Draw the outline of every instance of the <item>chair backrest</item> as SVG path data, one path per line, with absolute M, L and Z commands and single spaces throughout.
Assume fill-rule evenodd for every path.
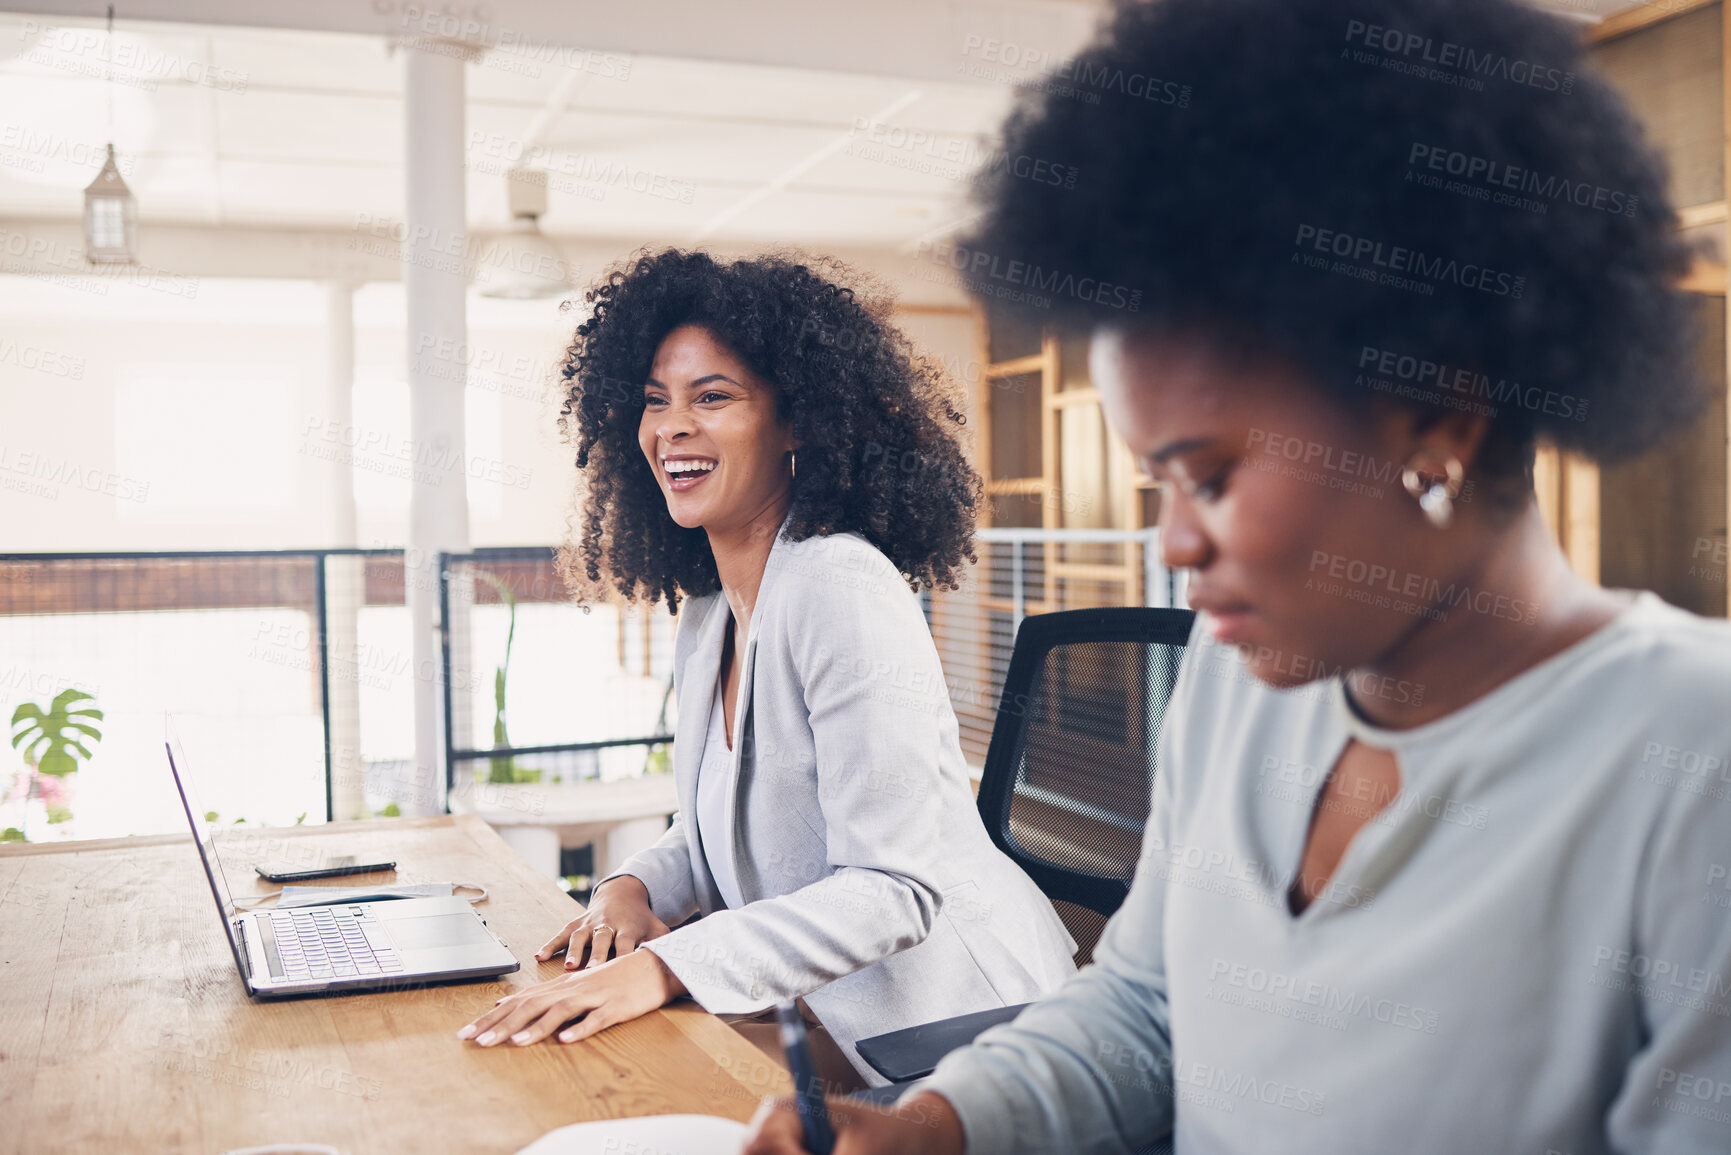
M 977 804 L 992 840 L 1012 857 L 1054 902 L 1088 957 L 1104 922 L 1124 900 L 1138 859 L 1156 767 L 1156 741 L 1194 620 L 1193 611 L 1155 608 L 1101 608 L 1047 613 L 1024 618 L 1016 638 L 988 750 Z M 1066 907 L 1072 905 L 1094 913 L 1077 920 Z

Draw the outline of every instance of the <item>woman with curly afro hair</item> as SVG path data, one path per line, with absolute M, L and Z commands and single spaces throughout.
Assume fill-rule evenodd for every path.
M 539 960 L 564 952 L 567 974 L 508 998 L 459 1032 L 483 1045 L 577 1040 L 687 994 L 779 1054 L 765 1011 L 775 1000 L 804 998 L 821 1075 L 838 1087 L 884 1082 L 856 1053 L 857 1038 L 1038 998 L 1073 973 L 1074 943 L 1034 883 L 992 844 L 975 807 L 946 686 L 914 588 L 954 584 L 970 550 L 980 482 L 963 455 L 958 414 L 942 375 L 889 323 L 886 305 L 860 299 L 843 265 L 772 257 L 721 264 L 706 253 L 668 250 L 627 261 L 587 295 L 592 306 L 563 367 L 570 388 L 561 424 L 575 438 L 584 494 L 580 539 L 562 555 L 567 574 L 589 599 L 612 595 L 677 607 L 675 769 L 680 811 L 666 836 L 597 884 L 589 909 L 540 948 Z
M 1072 189 L 1019 178 L 1013 165 L 985 173 L 980 225 L 947 259 L 984 294 L 1034 297 L 1091 334 L 1090 370 L 1107 418 L 1161 488 L 1161 549 L 1168 566 L 1185 569 L 1198 622 L 1160 735 L 1156 784 L 1139 868 L 1090 965 L 1061 991 L 946 1057 L 894 1115 L 838 1106 L 838 1153 L 1120 1152 L 1170 1142 L 1182 1154 L 1731 1152 L 1731 913 L 1721 899 L 1731 853 L 1731 629 L 1633 591 L 1609 591 L 1573 572 L 1533 497 L 1536 442 L 1609 461 L 1662 446 L 1698 409 L 1690 307 L 1678 284 L 1689 263 L 1659 163 L 1622 99 L 1586 60 L 1578 26 L 1514 0 L 1140 0 L 1117 4 L 1096 42 L 1026 94 L 1008 122 L 1001 153 L 1077 174 Z M 781 1110 L 764 1120 L 748 1155 L 797 1150 L 798 1120 Z

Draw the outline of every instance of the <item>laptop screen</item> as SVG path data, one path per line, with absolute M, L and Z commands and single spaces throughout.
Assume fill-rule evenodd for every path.
M 165 744 L 171 771 L 192 829 L 196 846 L 237 965 L 243 976 L 248 972 L 235 935 L 232 919 L 236 912 L 221 864 L 213 844 L 210 826 L 204 816 L 207 812 L 196 800 L 187 759 L 171 718 L 165 716 Z

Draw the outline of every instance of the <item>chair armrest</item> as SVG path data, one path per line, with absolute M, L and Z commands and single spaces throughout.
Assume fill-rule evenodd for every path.
M 941 1059 L 951 1051 L 968 1044 L 986 1029 L 1014 1019 L 1028 1004 L 1019 1004 L 972 1013 L 858 1040 L 856 1046 L 861 1057 L 875 1070 L 893 1083 L 903 1083 L 929 1075 Z

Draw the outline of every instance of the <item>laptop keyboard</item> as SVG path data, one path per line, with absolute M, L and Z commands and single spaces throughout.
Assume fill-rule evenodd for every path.
M 365 977 L 403 972 L 403 964 L 386 931 L 365 903 L 341 907 L 314 907 L 267 913 L 283 978 L 290 980 Z

